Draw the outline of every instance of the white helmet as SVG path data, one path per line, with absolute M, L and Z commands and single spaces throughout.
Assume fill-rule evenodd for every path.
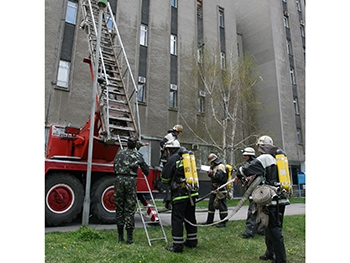
M 167 148 L 180 148 L 180 144 L 178 140 L 174 139 L 176 140 L 173 140 L 167 141 L 164 147 Z
M 272 138 L 266 135 L 262 136 L 258 139 L 258 140 L 256 144 L 257 145 L 273 145 L 273 141 Z
M 242 155 L 244 155 L 255 156 L 255 152 L 254 148 L 250 147 L 246 147 L 243 151 L 242 149 Z
M 179 133 L 183 131 L 183 126 L 179 124 L 177 124 L 171 129 L 174 131 L 180 132 Z
M 212 153 L 210 153 L 208 157 L 208 162 L 210 163 L 214 161 L 218 158 L 216 154 Z

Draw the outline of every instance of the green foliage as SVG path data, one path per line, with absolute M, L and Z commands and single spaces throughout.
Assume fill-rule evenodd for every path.
M 198 227 L 198 239 L 199 243 L 197 247 L 192 249 L 186 247 L 183 253 L 173 253 L 165 250 L 166 244 L 164 240 L 153 241 L 150 248 L 143 228 L 138 228 L 134 230 L 134 244 L 129 245 L 117 242 L 118 237 L 117 230 L 104 230 L 98 231 L 85 227 L 75 231 L 64 233 L 54 232 L 45 234 L 45 262 L 56 263 L 68 262 L 73 263 L 87 262 L 95 263 L 97 262 L 146 263 L 150 262 L 155 263 L 181 262 L 185 263 L 208 262 L 226 262 L 245 263 L 247 262 L 258 263 L 262 261 L 257 258 L 265 252 L 264 236 L 256 236 L 250 239 L 245 239 L 240 236 L 245 228 L 245 220 L 231 221 L 227 223 L 227 227 L 219 229 L 214 226 L 208 227 Z M 283 231 L 288 262 L 298 263 L 305 262 L 305 215 L 297 215 L 293 216 L 285 216 L 283 224 Z M 148 227 L 149 237 L 162 237 L 159 226 Z M 171 226 L 164 227 L 169 244 L 169 246 L 172 242 L 171 235 Z

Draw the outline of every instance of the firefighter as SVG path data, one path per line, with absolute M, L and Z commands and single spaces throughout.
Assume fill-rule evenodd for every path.
M 285 210 L 285 205 L 289 204 L 288 199 L 274 199 L 267 205 L 266 205 L 260 210 L 262 214 L 268 216 L 268 222 L 265 228 L 265 237 L 266 253 L 258 258 L 262 260 L 271 260 L 276 263 L 286 263 L 286 254 L 284 242 L 284 238 L 282 232 L 283 219 Z M 273 186 L 279 182 L 278 173 L 275 156 L 278 147 L 274 146 L 272 138 L 265 135 L 259 138 L 257 142 L 258 150 L 260 154 L 257 158 L 241 167 L 237 173 L 238 176 L 249 176 L 254 175 L 259 176 L 263 176 L 263 180 L 265 184 Z M 257 217 L 260 217 L 259 213 Z
M 228 214 L 228 210 L 226 200 L 226 187 L 223 187 L 220 191 L 212 193 L 209 198 L 208 211 L 207 221 L 203 223 L 204 225 L 213 223 L 215 211 L 217 208 L 219 211 L 220 220 L 224 219 Z M 208 157 L 208 161 L 211 166 L 209 172 L 208 170 L 208 175 L 211 180 L 212 186 L 211 190 L 214 191 L 219 187 L 227 182 L 227 177 L 226 168 L 221 159 L 214 153 L 210 153 Z M 218 223 L 216 227 L 220 228 L 222 227 L 226 227 L 226 221 Z
M 137 194 L 136 187 L 136 179 L 139 166 L 143 172 L 147 177 L 149 173 L 149 167 L 145 162 L 141 153 L 138 152 L 136 148 L 138 139 L 132 135 L 127 141 L 127 148 L 120 150 L 117 154 L 114 160 L 114 170 L 116 177 L 114 184 L 114 196 L 116 208 L 116 223 L 118 230 L 118 242 L 123 242 L 124 238 L 123 234 L 125 225 L 127 233 L 127 244 L 132 244 L 133 242 L 134 218 Z
M 256 222 L 257 214 L 257 204 L 253 201 L 251 195 L 249 198 L 249 203 L 246 222 L 246 230 L 241 235 L 245 238 L 249 238 L 253 237 L 257 233 L 260 235 L 264 235 L 264 228 L 261 224 Z M 243 158 L 246 163 L 249 163 L 255 159 L 256 157 L 254 148 L 250 147 L 246 147 L 243 151 L 242 149 L 242 154 Z M 247 178 L 248 181 L 254 178 L 252 176 Z
M 173 128 L 167 131 L 168 132 L 165 136 L 160 143 L 161 153 L 161 159 L 160 161 L 163 166 L 164 166 L 167 159 L 167 152 L 164 148 L 166 142 L 174 140 L 178 140 L 178 137 L 183 130 L 183 126 L 179 124 L 176 124 Z
M 196 204 L 195 199 L 198 195 L 198 191 L 193 191 L 186 186 L 185 174 L 182 159 L 182 152 L 186 151 L 186 149 L 180 146 L 179 140 L 173 140 L 166 143 L 165 148 L 169 156 L 168 160 L 163 168 L 161 179 L 163 183 L 169 185 L 171 189 L 171 201 L 172 209 L 171 220 L 172 230 L 173 246 L 167 246 L 166 249 L 172 252 L 183 252 L 184 246 L 192 248 L 196 247 L 198 242 L 197 237 L 197 227 L 190 224 L 192 224 L 196 224 L 196 219 L 195 212 Z M 184 240 L 184 225 L 186 230 L 186 240 Z M 190 223 L 184 222 L 185 217 Z

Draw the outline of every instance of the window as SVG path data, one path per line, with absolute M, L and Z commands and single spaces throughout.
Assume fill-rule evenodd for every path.
M 295 84 L 295 77 L 294 68 L 290 67 L 290 73 L 291 83 L 294 84 Z
M 288 16 L 284 15 L 283 17 L 284 25 L 286 28 L 289 28 L 289 20 Z
M 299 11 L 301 11 L 301 9 L 300 4 L 298 0 L 296 0 L 296 4 L 298 12 Z
M 58 72 L 57 79 L 57 86 L 61 87 L 68 88 L 69 79 L 70 67 L 70 62 L 65 61 L 61 60 L 60 59 Z
M 304 27 L 302 24 L 300 27 L 301 36 L 304 37 L 305 37 L 305 32 Z
M 137 94 L 138 102 L 145 102 L 145 84 L 143 83 L 139 83 L 138 86 L 138 92 Z
M 291 41 L 288 39 L 286 41 L 287 51 L 288 55 L 292 55 Z
M 297 139 L 297 143 L 300 144 L 302 143 L 301 134 L 301 129 L 299 128 L 298 127 L 296 133 Z
M 146 78 L 141 76 L 139 76 L 138 81 L 138 87 L 137 96 L 138 102 L 146 102 Z
M 68 1 L 67 9 L 66 12 L 66 16 L 65 21 L 68 23 L 76 25 L 76 20 L 77 10 L 78 4 L 75 2 Z
M 221 69 L 225 69 L 226 67 L 226 57 L 224 52 L 220 52 L 220 61 Z
M 177 0 L 171 0 L 171 6 L 177 8 Z
M 224 27 L 224 13 L 223 9 L 219 9 L 218 18 L 219 27 L 225 28 Z
M 148 27 L 145 25 L 141 25 L 140 32 L 140 45 L 147 46 L 147 35 Z
M 171 35 L 170 40 L 170 53 L 173 55 L 177 55 L 177 36 L 173 35 Z
M 204 113 L 205 111 L 205 98 L 206 94 L 205 91 L 200 90 L 199 92 L 198 103 L 198 113 Z
M 169 107 L 172 108 L 177 108 L 177 85 L 175 84 L 170 84 L 170 96 Z
M 294 97 L 293 100 L 294 107 L 294 111 L 296 115 L 299 115 L 299 112 L 298 101 L 297 97 Z
M 113 23 L 112 18 L 110 14 L 108 14 L 107 13 L 106 18 L 107 25 L 109 32 L 112 32 L 113 30 Z
M 202 63 L 203 61 L 203 52 L 202 48 L 198 48 L 197 51 L 197 61 L 198 63 Z

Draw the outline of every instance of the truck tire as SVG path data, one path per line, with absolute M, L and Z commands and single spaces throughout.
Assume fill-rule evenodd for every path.
M 100 223 L 109 224 L 115 224 L 116 222 L 115 206 L 114 199 L 114 176 L 104 176 L 96 181 L 92 186 L 91 195 L 91 210 L 92 216 L 94 220 Z
M 78 215 L 82 209 L 84 197 L 84 191 L 83 186 L 79 180 L 71 174 L 67 173 L 55 173 L 50 175 L 46 176 L 45 183 L 45 221 L 47 226 L 53 226 L 64 225 L 69 223 L 73 221 Z

